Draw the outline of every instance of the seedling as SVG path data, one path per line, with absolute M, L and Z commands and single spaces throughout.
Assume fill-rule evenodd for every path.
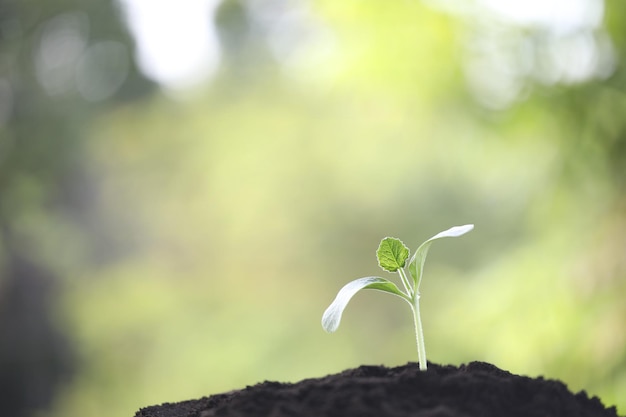
M 465 234 L 474 228 L 474 224 L 456 226 L 435 235 L 420 245 L 407 264 L 410 252 L 408 248 L 398 239 L 391 237 L 387 237 L 382 240 L 377 251 L 378 264 L 384 270 L 390 272 L 398 272 L 405 291 L 400 290 L 395 283 L 387 279 L 375 276 L 359 278 L 345 285 L 339 292 L 334 300 L 323 314 L 322 323 L 323 329 L 330 333 L 336 331 L 339 326 L 342 314 L 349 301 L 360 289 L 371 289 L 386 292 L 399 297 L 409 304 L 413 313 L 413 317 L 417 342 L 417 347 L 420 370 L 427 370 L 427 365 L 423 333 L 419 307 L 420 294 L 419 290 L 427 254 L 431 244 L 438 239 L 448 237 L 457 237 Z M 407 275 L 407 267 L 411 280 Z

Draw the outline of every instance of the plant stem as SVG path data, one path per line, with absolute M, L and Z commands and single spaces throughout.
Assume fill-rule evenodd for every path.
M 419 368 L 423 371 L 427 370 L 427 365 L 425 347 L 422 325 L 420 316 L 419 305 L 419 293 L 416 292 L 413 296 L 413 303 L 411 307 L 414 315 L 414 321 L 416 337 L 418 354 Z
M 410 282 L 407 277 L 405 271 L 401 268 L 399 268 L 398 271 L 399 274 L 404 287 L 407 293 L 408 296 L 412 298 L 414 297 L 414 290 L 411 285 Z

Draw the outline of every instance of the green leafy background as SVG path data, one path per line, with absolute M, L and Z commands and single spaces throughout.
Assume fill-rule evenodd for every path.
M 17 108 L 0 126 L 0 295 L 14 278 L 9 265 L 15 250 L 56 278 L 49 319 L 66 338 L 74 359 L 74 371 L 56 384 L 53 398 L 30 415 L 77 417 L 131 416 L 139 407 L 200 397 L 268 380 L 296 381 L 366 364 L 396 365 L 417 360 L 409 308 L 395 299 L 372 291 L 359 293 L 347 308 L 339 331 L 331 336 L 321 329 L 320 316 L 342 285 L 355 278 L 381 274 L 374 255 L 381 237 L 398 236 L 413 250 L 427 238 L 451 226 L 474 222 L 476 229 L 461 239 L 445 239 L 431 248 L 421 288 L 422 317 L 429 361 L 456 364 L 479 359 L 518 374 L 562 379 L 574 391 L 584 389 L 626 414 L 626 257 L 626 70 L 622 53 L 626 45 L 625 4 L 606 0 L 603 17 L 593 36 L 610 38 L 614 59 L 610 73 L 574 81 L 546 78 L 551 68 L 541 58 L 541 28 L 517 26 L 480 10 L 474 15 L 420 1 L 315 0 L 306 9 L 320 29 L 320 42 L 300 46 L 298 57 L 286 63 L 273 56 L 264 36 L 240 37 L 238 46 L 224 49 L 222 67 L 213 80 L 176 99 L 163 93 L 132 68 L 122 89 L 105 102 L 89 103 L 74 90 L 53 97 L 40 87 L 29 64 L 40 26 L 57 13 L 80 10 L 92 19 L 91 37 L 117 38 L 132 49 L 132 43 L 108 2 L 13 2 L 12 12 L 24 31 L 0 39 L 7 58 L 3 78 L 12 84 Z M 493 32 L 498 40 L 537 47 L 537 60 L 523 62 L 532 69 L 518 75 L 519 93 L 506 104 L 469 85 L 468 63 Z M 248 3 L 224 2 L 217 17 L 223 28 Z

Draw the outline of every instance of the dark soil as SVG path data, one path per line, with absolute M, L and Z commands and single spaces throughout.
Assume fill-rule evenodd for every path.
M 512 374 L 487 363 L 473 362 L 459 367 L 430 364 L 426 372 L 419 371 L 417 364 L 411 363 L 401 367 L 364 366 L 321 378 L 309 379 L 294 383 L 265 382 L 238 390 L 190 401 L 143 408 L 134 417 L 209 417 L 213 416 L 238 417 L 435 417 L 617 417 L 616 408 L 605 408 L 597 397 L 591 398 L 583 391 L 574 395 L 562 382 L 540 378 L 531 378 Z

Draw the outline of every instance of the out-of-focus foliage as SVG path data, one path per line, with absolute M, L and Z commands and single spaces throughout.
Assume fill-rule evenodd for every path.
M 463 8 L 453 2 L 322 0 L 312 2 L 224 1 L 215 15 L 222 45 L 222 68 L 215 78 L 183 101 L 153 92 L 135 70 L 130 56 L 133 47 L 114 5 L 107 2 L 1 2 L 0 78 L 0 325 L 13 327 L 11 339 L 2 333 L 2 364 L 19 364 L 13 378 L 50 373 L 54 389 L 36 401 L 24 397 L 19 412 L 42 406 L 50 416 L 128 416 L 141 406 L 202 396 L 270 379 L 285 381 L 317 376 L 366 363 L 398 364 L 417 360 L 409 314 L 391 298 L 359 294 L 345 312 L 343 330 L 329 337 L 320 327 L 320 317 L 341 283 L 376 271 L 375 249 L 382 236 L 398 236 L 411 248 L 449 225 L 475 223 L 476 229 L 461 241 L 449 240 L 431 251 L 422 290 L 422 313 L 429 360 L 445 364 L 481 359 L 517 373 L 563 379 L 573 390 L 585 389 L 625 413 L 626 380 L 626 306 L 621 299 L 626 290 L 626 127 L 622 113 L 626 100 L 624 5 L 618 0 L 588 2 L 600 10 L 598 23 L 555 32 L 540 24 L 513 22 L 477 2 Z M 23 295 L 21 309 L 9 308 L 15 294 L 45 293 L 45 284 L 11 292 L 12 284 L 33 275 L 54 288 L 42 301 Z M 56 343 L 29 338 L 31 322 L 47 325 Z M 15 337 L 34 349 L 16 357 Z M 563 50 L 588 53 L 585 61 Z
M 81 367 L 73 337 L 57 314 L 65 292 L 59 281 L 67 274 L 67 267 L 82 264 L 95 265 L 115 245 L 94 220 L 96 207 L 91 205 L 92 190 L 83 145 L 88 142 L 91 122 L 100 111 L 143 95 L 151 86 L 133 69 L 131 41 L 113 3 L 108 2 L 40 1 L 4 1 L 0 2 L 0 370 L 0 415 L 20 417 L 50 406 L 60 391 L 60 386 L 80 377 Z

